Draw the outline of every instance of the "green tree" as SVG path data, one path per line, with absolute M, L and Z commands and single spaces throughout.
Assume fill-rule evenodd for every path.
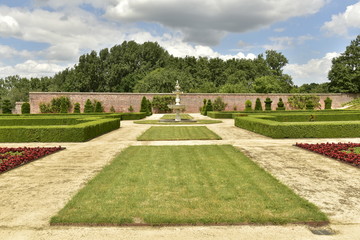
M 221 111 L 225 110 L 225 109 L 227 105 L 227 103 L 225 103 L 221 97 L 217 97 L 214 101 L 213 105 L 212 103 L 213 107 L 213 110 L 216 111 Z
M 255 103 L 255 107 L 254 110 L 257 111 L 262 111 L 263 109 L 262 110 L 262 105 L 260 99 L 261 98 L 257 98 Z
M 147 116 L 148 114 L 148 102 L 145 96 L 144 95 L 141 102 L 140 111 L 141 112 L 145 112 Z
M 84 113 L 90 113 L 94 112 L 94 108 L 93 104 L 90 99 L 87 99 L 84 106 Z
M 288 62 L 287 58 L 281 53 L 279 53 L 274 50 L 266 50 L 266 62 L 272 71 L 274 75 L 281 76 L 282 74 L 282 69 Z
M 21 106 L 21 113 L 24 114 L 30 114 L 30 104 L 28 102 L 24 102 Z
M 74 109 L 73 113 L 80 113 L 80 102 L 79 104 L 78 102 L 74 104 Z
M 245 103 L 245 111 L 252 111 L 252 102 L 250 100 L 246 100 Z
M 94 111 L 98 113 L 103 112 L 104 112 L 104 109 L 100 101 L 96 101 L 95 103 L 95 107 Z
M 2 105 L 2 113 L 5 114 L 12 114 L 12 108 L 10 100 L 6 99 L 4 99 Z
M 360 93 L 360 35 L 358 35 L 355 40 L 351 41 L 350 45 L 346 47 L 346 51 L 338 57 L 332 58 L 332 65 L 331 69 L 328 74 L 328 77 L 330 81 L 329 88 L 331 92 L 356 93 Z

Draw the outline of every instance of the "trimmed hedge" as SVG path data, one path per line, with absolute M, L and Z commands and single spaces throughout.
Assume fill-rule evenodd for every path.
M 360 137 L 360 121 L 327 121 L 287 122 L 278 122 L 274 120 L 280 116 L 262 115 L 253 115 L 235 118 L 235 126 L 273 138 L 329 138 L 352 137 Z M 318 115 L 316 117 L 322 117 L 324 116 Z M 331 118 L 329 114 L 327 117 Z
M 59 125 L 73 125 L 89 121 L 87 120 L 72 118 L 4 118 L 0 118 L 0 126 L 38 126 Z
M 139 112 L 135 113 L 120 113 L 121 119 L 122 120 L 139 120 L 147 117 L 147 113 L 145 112 Z
M 31 126 L 4 126 L 0 127 L 0 142 L 82 142 L 87 141 L 100 135 L 107 133 L 120 127 L 120 123 L 119 119 L 107 118 L 88 118 L 87 120 L 83 119 L 78 119 L 80 123 L 73 125 L 62 125 L 58 126 L 54 125 L 50 126 L 43 125 Z M 49 119 L 45 119 L 49 121 Z

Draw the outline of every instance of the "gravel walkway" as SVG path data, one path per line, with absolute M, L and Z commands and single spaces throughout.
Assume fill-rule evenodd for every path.
M 67 202 L 80 189 L 119 153 L 123 149 L 131 145 L 175 145 L 174 141 L 142 142 L 137 142 L 135 138 L 151 126 L 135 124 L 131 121 L 122 121 L 120 129 L 84 143 L 5 143 L 0 146 L 64 146 L 65 150 L 0 175 L 0 239 L 97 239 L 249 239 L 360 239 L 360 169 L 348 165 L 304 150 L 293 146 L 297 142 L 360 142 L 360 138 L 352 139 L 293 139 L 275 140 L 235 127 L 232 120 L 225 120 L 220 124 L 211 124 L 206 126 L 221 136 L 224 140 L 204 141 L 177 141 L 176 145 L 217 144 L 230 144 L 239 148 L 261 166 L 291 188 L 298 194 L 320 207 L 330 217 L 331 223 L 327 228 L 337 233 L 331 236 L 314 235 L 307 226 L 298 225 L 276 226 L 174 227 L 164 227 L 160 228 L 146 227 L 49 227 L 49 221 Z M 157 119 L 162 115 L 152 115 L 150 119 Z M 196 118 L 205 118 L 198 114 L 191 114 Z

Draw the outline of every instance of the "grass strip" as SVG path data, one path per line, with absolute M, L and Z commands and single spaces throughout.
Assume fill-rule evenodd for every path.
M 177 114 L 165 114 L 165 115 L 160 118 L 162 119 L 175 119 L 176 115 Z M 181 119 L 187 119 L 185 120 L 193 119 L 193 117 L 188 114 L 180 114 Z
M 235 224 L 280 224 L 306 222 L 319 222 L 328 221 L 327 217 L 317 207 L 300 197 L 257 165 L 237 149 L 229 145 L 203 145 L 199 146 L 132 146 L 126 149 L 120 154 L 80 191 L 70 201 L 58 214 L 51 219 L 51 224 L 116 225 L 170 225 L 183 224 L 194 225 Z
M 153 126 L 146 131 L 140 136 L 136 140 L 143 141 L 151 141 L 174 140 L 219 140 L 222 138 L 204 126 Z
M 222 121 L 218 120 L 196 120 L 196 122 L 160 122 L 157 120 L 137 120 L 139 121 L 134 121 L 134 123 L 139 124 L 148 124 L 165 125 L 188 125 L 205 124 L 209 124 L 222 123 Z

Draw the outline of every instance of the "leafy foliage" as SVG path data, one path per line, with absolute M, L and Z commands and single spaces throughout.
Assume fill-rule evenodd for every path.
M 318 108 L 320 107 L 320 103 L 319 102 L 320 98 L 318 96 L 314 95 L 294 95 L 290 97 L 289 96 L 288 101 L 289 105 L 294 109 L 305 109 L 307 104 L 309 104 L 310 101 L 313 106 L 313 108 Z
M 328 96 L 324 101 L 325 105 L 325 109 L 331 109 L 332 101 Z
M 104 112 L 104 109 L 100 101 L 96 101 L 95 103 L 95 107 L 94 111 L 97 112 Z
M 261 98 L 257 98 L 255 103 L 255 107 L 254 110 L 257 111 L 262 111 L 262 105 L 260 99 Z
M 245 111 L 252 111 L 252 102 L 250 100 L 246 100 L 245 103 Z
M 338 57 L 332 59 L 332 65 L 331 69 L 328 74 L 328 77 L 330 81 L 329 88 L 332 92 L 357 93 L 360 93 L 360 80 L 359 82 L 360 76 L 360 35 L 358 35 L 355 40 L 351 41 L 351 44 L 346 48 L 345 52 Z
M 174 96 L 170 96 L 164 95 L 166 96 L 154 96 L 152 103 L 152 106 L 155 111 L 155 112 L 160 113 L 170 113 L 172 110 L 167 106 L 170 104 L 174 104 L 175 102 L 175 98 Z
M 282 98 L 279 98 L 279 101 L 278 101 L 276 110 L 282 111 L 280 110 L 285 110 L 285 104 L 283 102 Z
M 217 97 L 214 101 L 213 105 L 212 103 L 213 107 L 213 110 L 216 111 L 221 111 L 225 110 L 225 109 L 227 105 L 227 103 L 225 103 L 221 97 Z
M 80 103 L 75 103 L 74 106 L 74 113 L 80 113 Z
M 268 96 L 264 102 L 265 102 L 265 109 L 266 111 L 270 111 L 273 109 L 271 107 L 272 101 Z
M 12 108 L 10 100 L 6 99 L 4 99 L 2 105 L 2 113 L 5 114 L 12 114 Z
M 94 112 L 94 106 L 90 99 L 87 99 L 85 103 L 84 109 L 84 113 L 90 113 Z
M 144 112 L 147 113 L 148 116 L 148 102 L 145 96 L 144 95 L 141 102 L 140 111 L 140 112 Z
M 30 104 L 27 102 L 26 102 L 22 104 L 21 109 L 21 113 L 24 114 L 30 114 Z

